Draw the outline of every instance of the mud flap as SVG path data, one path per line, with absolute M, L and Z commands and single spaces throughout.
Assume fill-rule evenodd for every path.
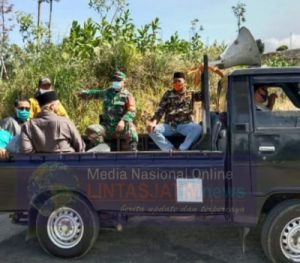
M 37 210 L 36 210 L 32 208 L 29 210 L 28 217 L 28 224 L 25 240 L 25 242 L 31 241 L 29 240 L 36 238 L 36 224 Z
M 242 253 L 245 254 L 246 250 L 246 238 L 248 235 L 250 231 L 250 228 L 246 227 L 245 227 L 240 231 L 240 235 L 242 240 L 241 239 L 242 243 Z

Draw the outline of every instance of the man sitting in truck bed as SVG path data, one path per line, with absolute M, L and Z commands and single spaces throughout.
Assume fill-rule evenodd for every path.
M 173 89 L 166 92 L 162 98 L 158 108 L 150 122 L 148 123 L 147 128 L 149 135 L 162 151 L 166 151 L 175 150 L 175 148 L 165 136 L 172 136 L 179 134 L 185 136 L 184 142 L 179 146 L 179 150 L 182 151 L 188 150 L 194 142 L 195 142 L 200 138 L 202 130 L 202 126 L 193 122 L 192 118 L 193 110 L 193 101 L 201 101 L 202 96 L 200 92 L 186 91 L 186 82 L 184 73 L 180 72 L 175 72 L 173 79 Z M 158 124 L 161 119 L 165 114 L 165 123 Z
M 38 89 L 33 98 L 30 98 L 30 119 L 32 119 L 37 116 L 37 115 L 41 110 L 38 102 L 36 98 L 38 96 L 42 94 L 53 90 L 53 86 L 51 80 L 48 78 L 41 78 L 38 83 Z M 68 115 L 64 107 L 61 103 L 62 102 L 58 101 L 58 106 L 57 115 L 60 116 L 64 117 L 68 117 Z
M 14 104 L 15 108 L 15 115 L 13 116 L 8 117 L 0 121 L 0 127 L 3 129 L 8 131 L 13 136 L 20 135 L 21 131 L 21 127 L 25 122 L 29 120 L 30 116 L 30 100 L 24 97 L 22 97 L 17 99 L 16 100 Z
M 72 121 L 65 117 L 61 117 L 56 114 L 58 110 L 59 104 L 56 92 L 52 91 L 37 96 L 37 100 L 42 111 L 32 120 L 24 124 L 22 128 L 20 152 L 25 153 L 54 153 L 83 152 L 85 148 L 85 144 L 82 140 L 80 135 Z
M 11 153 L 18 153 L 19 151 L 20 141 L 21 127 L 29 120 L 30 116 L 30 109 L 31 105 L 29 99 L 25 97 L 21 97 L 17 99 L 16 99 L 14 104 L 15 108 L 15 115 L 6 118 L 1 121 L 0 122 L 0 128 L 1 128 L 7 131 L 13 136 L 6 150 Z

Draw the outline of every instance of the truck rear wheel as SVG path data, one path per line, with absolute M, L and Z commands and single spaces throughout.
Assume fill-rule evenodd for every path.
M 99 228 L 99 220 L 94 210 L 80 197 L 74 194 L 64 193 L 53 196 L 44 203 L 38 212 L 36 224 L 36 231 L 39 242 L 43 249 L 49 253 L 55 256 L 67 258 L 79 257 L 87 253 L 97 239 Z
M 287 262 L 300 262 L 300 200 L 289 200 L 283 202 L 274 208 L 269 214 L 263 226 L 261 234 L 261 238 L 262 246 L 266 255 L 267 255 L 272 262 L 278 262 L 282 263 Z

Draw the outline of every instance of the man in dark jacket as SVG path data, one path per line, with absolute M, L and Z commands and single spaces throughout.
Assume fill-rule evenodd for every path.
M 51 91 L 40 95 L 36 98 L 41 108 L 41 112 L 32 120 L 23 125 L 21 135 L 21 144 L 20 151 L 23 153 L 59 153 L 84 152 L 85 146 L 80 135 L 72 121 L 65 117 L 61 117 L 56 114 L 59 106 L 59 102 L 55 91 Z

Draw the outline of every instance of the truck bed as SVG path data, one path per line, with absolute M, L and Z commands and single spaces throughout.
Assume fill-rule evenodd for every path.
M 0 211 L 27 211 L 30 206 L 46 196 L 56 192 L 72 191 L 86 198 L 97 211 L 120 211 L 124 213 L 161 214 L 174 214 L 205 213 L 209 214 L 224 213 L 227 175 L 224 170 L 224 153 L 218 152 L 191 151 L 167 153 L 157 152 L 125 152 L 66 154 L 35 154 L 29 155 L 17 154 L 11 161 L 0 161 Z

